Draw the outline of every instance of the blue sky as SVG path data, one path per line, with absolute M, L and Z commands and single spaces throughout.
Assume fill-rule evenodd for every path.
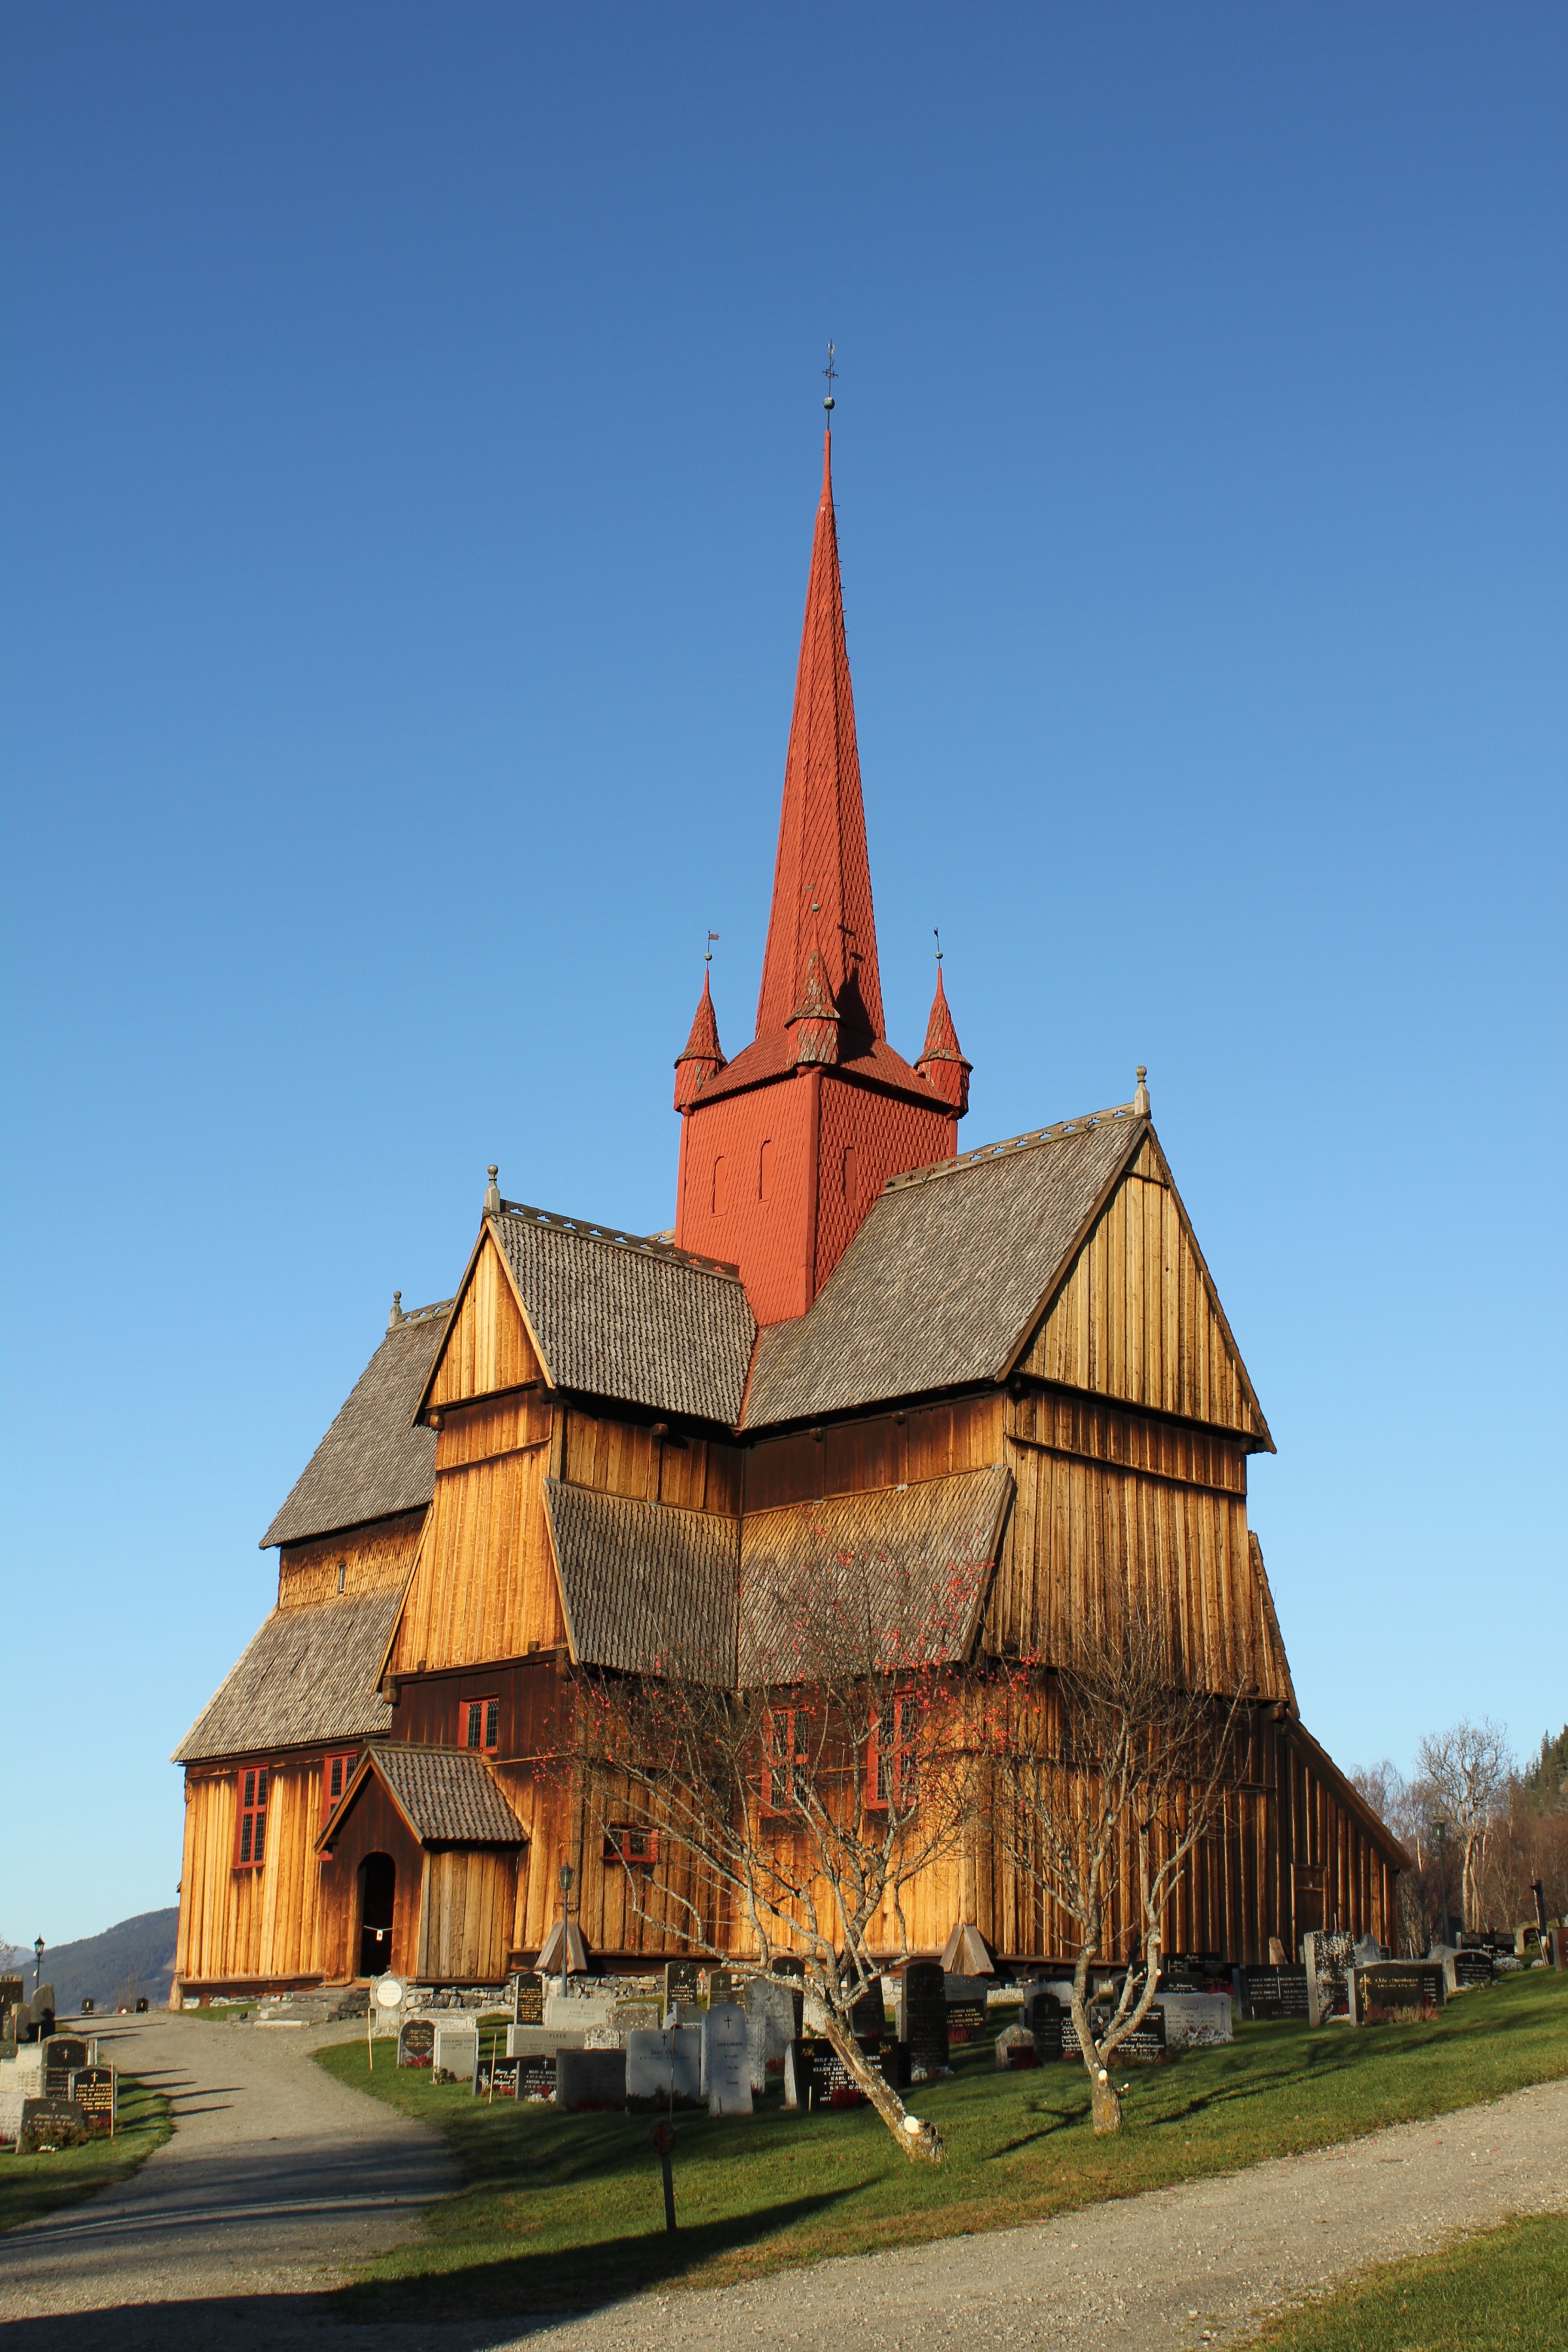
M 174 1898 L 182 1800 L 167 1755 L 269 1607 L 276 1565 L 256 1539 L 376 1342 L 395 1285 L 410 1304 L 449 1293 L 476 1231 L 487 1160 L 511 1196 L 645 1230 L 670 1221 L 678 1137 L 668 1097 L 710 927 L 724 1044 L 751 1034 L 818 467 L 823 341 L 839 345 L 836 478 L 884 982 L 894 1043 L 919 1044 L 940 923 L 953 1014 L 975 1068 L 969 1143 L 1126 1097 L 1146 1062 L 1157 1124 L 1279 1445 L 1251 1487 L 1306 1722 L 1344 1763 L 1393 1754 L 1465 1710 L 1501 1717 L 1525 1749 L 1568 1714 L 1563 1519 L 1564 18 L 1552 6 L 932 7 L 10 6 L 4 13 L 5 1053 L 7 1805 L 0 1809 L 0 1932 L 59 1941 Z

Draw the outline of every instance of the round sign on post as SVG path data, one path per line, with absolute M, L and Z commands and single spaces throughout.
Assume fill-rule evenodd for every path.
M 377 2006 L 389 2011 L 401 2006 L 405 1997 L 405 1988 L 402 1980 L 388 1974 L 377 1979 L 374 1988 L 374 1996 Z

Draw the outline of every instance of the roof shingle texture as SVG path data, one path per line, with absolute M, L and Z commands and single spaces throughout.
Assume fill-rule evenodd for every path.
M 504 1800 L 483 1757 L 463 1749 L 415 1747 L 399 1743 L 376 1744 L 372 1759 L 422 1843 L 516 1846 L 527 1842 L 524 1828 Z
M 745 1415 L 748 1429 L 1000 1377 L 1047 1293 L 1062 1276 L 1084 1226 L 1147 1130 L 1142 1118 L 1110 1117 L 1045 1141 L 1032 1142 L 889 1188 L 879 1197 L 825 1286 L 804 1317 L 761 1331 Z
M 574 1654 L 581 1662 L 618 1671 L 662 1674 L 721 1685 L 732 1685 L 735 1674 L 739 1521 L 733 1517 L 658 1506 L 546 1479 L 544 1489 L 560 1576 L 563 1602 Z
M 380 1696 L 376 1682 L 402 1599 L 398 1591 L 386 1591 L 289 1610 L 273 1612 L 179 1746 L 172 1760 L 182 1763 L 384 1733 L 391 1724 L 391 1710 Z
M 1012 1472 L 1001 1465 L 927 1483 L 805 1503 L 746 1516 L 742 1540 L 739 1683 L 815 1681 L 837 1671 L 855 1674 L 961 1661 L 973 1647 L 1013 1493 Z
M 448 1319 L 437 1312 L 390 1328 L 262 1538 L 261 1548 L 299 1541 L 428 1505 L 434 1491 L 436 1437 L 432 1430 L 409 1425 Z
M 756 1326 L 740 1280 L 657 1252 L 601 1239 L 505 1212 L 492 1221 L 554 1386 L 732 1426 L 738 1422 Z

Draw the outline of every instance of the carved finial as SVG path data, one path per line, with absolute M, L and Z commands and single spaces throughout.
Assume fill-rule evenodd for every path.
M 1150 1116 L 1151 1107 L 1149 1091 L 1146 1083 L 1146 1067 L 1139 1065 L 1136 1071 L 1137 1083 L 1133 1104 L 1134 1110 L 1139 1116 L 1146 1118 Z
M 389 1330 L 401 1325 L 405 1319 L 401 1305 L 401 1290 L 394 1290 L 391 1309 L 387 1327 Z
M 827 381 L 828 389 L 823 404 L 825 410 L 830 413 L 835 409 L 836 404 L 833 388 L 837 373 L 834 363 L 836 345 L 830 341 L 827 344 L 827 363 L 823 373 Z
M 716 932 L 710 930 L 707 934 L 707 940 L 708 943 L 705 954 L 705 963 L 710 967 L 712 958 L 712 949 L 713 943 L 719 940 L 721 935 Z
M 488 1169 L 489 1182 L 484 1198 L 484 1210 L 486 1214 L 493 1216 L 500 1214 L 501 1202 L 498 1181 L 499 1171 L 498 1164 L 490 1163 Z
M 942 962 L 942 952 L 940 942 L 940 930 L 933 927 L 933 937 L 936 941 L 935 959 L 939 965 Z

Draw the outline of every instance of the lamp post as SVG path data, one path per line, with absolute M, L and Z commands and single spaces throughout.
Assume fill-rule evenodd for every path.
M 41 1981 L 41 1965 L 43 1954 L 46 1948 L 44 1937 L 40 1937 L 36 1941 L 34 1948 L 36 1964 L 35 1974 L 35 1996 L 37 1996 Z
M 563 1897 L 563 1926 L 561 1964 L 561 1995 L 564 1999 L 567 1989 L 569 1925 L 569 1899 L 574 1875 L 571 1864 L 565 1862 L 559 1871 L 559 1882 Z
M 1446 1888 L 1445 1844 L 1448 1825 L 1445 1819 L 1439 1818 L 1431 1822 L 1431 1832 L 1436 1848 L 1439 1864 L 1441 1903 L 1442 1906 L 1440 1935 L 1440 1941 L 1446 1945 L 1447 1940 L 1447 1932 L 1448 1922 Z

